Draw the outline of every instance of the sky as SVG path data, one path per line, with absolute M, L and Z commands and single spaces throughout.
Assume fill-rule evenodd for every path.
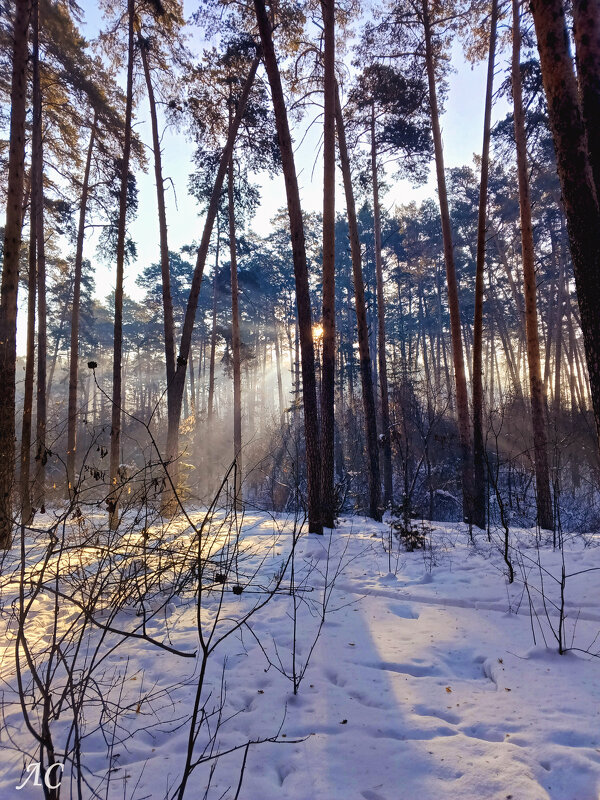
M 449 77 L 449 90 L 442 121 L 446 169 L 472 163 L 474 154 L 481 152 L 484 95 L 487 65 L 485 61 L 473 67 L 464 61 L 460 44 L 457 40 L 452 48 L 452 63 L 454 70 Z M 167 192 L 167 216 L 170 249 L 175 251 L 200 239 L 203 225 L 195 199 L 188 192 L 188 178 L 191 170 L 193 147 L 184 133 L 166 127 L 162 132 L 163 166 Z M 128 230 L 137 245 L 138 261 L 125 269 L 125 292 L 140 301 L 145 291 L 134 283 L 137 276 L 146 266 L 159 261 L 159 238 L 148 104 L 143 96 L 135 110 L 135 127 L 148 151 L 148 172 L 136 174 L 139 194 L 139 207 L 137 217 Z M 322 165 L 320 157 L 320 126 L 318 122 L 305 130 L 319 110 L 315 107 L 312 118 L 309 113 L 301 124 L 291 130 L 296 146 L 296 162 L 303 208 L 306 212 L 320 211 L 322 206 Z M 285 190 L 282 176 L 271 179 L 265 175 L 257 177 L 261 190 L 262 204 L 251 223 L 252 230 L 260 234 L 269 233 L 270 221 L 285 204 Z M 397 181 L 381 199 L 385 209 L 392 211 L 394 206 L 436 196 L 435 174 L 432 162 L 428 183 L 415 188 L 408 180 Z M 97 237 L 92 234 L 86 240 L 84 255 L 96 265 L 96 296 L 103 301 L 114 287 L 114 267 L 97 261 L 95 254 Z M 84 34 L 91 41 L 103 23 L 96 2 L 83 0 Z M 340 172 L 336 193 L 336 211 L 343 213 L 345 204 Z M 197 54 L 202 46 L 202 37 L 195 28 L 191 33 L 190 47 Z M 185 13 L 188 17 L 197 8 L 198 0 L 185 0 Z M 25 352 L 24 325 L 19 325 L 19 352 Z M 495 117 L 506 112 L 503 103 L 495 111 Z
M 451 76 L 447 108 L 442 120 L 446 168 L 472 163 L 473 155 L 481 151 L 484 94 L 487 64 L 481 64 L 472 69 L 468 64 L 457 64 L 457 72 Z M 172 250 L 201 236 L 202 220 L 197 215 L 196 202 L 187 192 L 188 175 L 191 169 L 192 148 L 183 134 L 169 132 L 163 139 L 165 176 L 172 178 L 177 193 L 178 207 L 176 209 L 172 189 L 169 193 L 168 222 Z M 316 123 L 306 135 L 303 126 L 292 130 L 296 146 L 296 162 L 303 208 L 308 212 L 322 210 L 322 163 L 319 156 L 315 161 L 320 142 L 320 128 Z M 155 260 L 158 246 L 158 229 L 155 237 L 149 236 L 148 219 L 156 216 L 155 184 L 153 174 L 138 175 L 140 194 L 140 205 L 137 222 L 131 227 L 135 239 L 136 230 L 145 235 L 137 237 L 140 261 Z M 261 208 L 252 223 L 253 230 L 259 233 L 268 232 L 270 220 L 285 203 L 284 177 L 279 176 L 272 180 L 262 176 Z M 436 194 L 434 167 L 432 162 L 429 180 L 426 185 L 416 188 L 407 181 L 398 181 L 383 200 L 388 206 L 420 200 Z M 142 103 L 137 115 L 146 123 L 138 128 L 147 144 L 150 139 L 149 126 L 146 122 L 147 112 Z M 345 205 L 341 175 L 338 170 L 337 210 L 343 211 Z M 460 59 L 460 48 L 455 46 L 454 61 Z M 305 125 L 311 120 L 307 115 Z
M 481 151 L 484 96 L 487 64 L 483 62 L 473 67 L 464 61 L 460 44 L 456 40 L 452 54 L 454 71 L 449 78 L 449 91 L 442 123 L 446 168 L 472 164 L 473 155 Z M 175 251 L 201 238 L 203 219 L 198 214 L 197 203 L 187 190 L 193 148 L 184 133 L 166 129 L 162 139 L 164 176 L 167 182 L 167 216 L 170 249 Z M 141 299 L 144 291 L 134 283 L 140 269 L 159 260 L 159 245 L 154 176 L 152 166 L 151 134 L 147 102 L 143 97 L 136 110 L 136 128 L 148 150 L 149 172 L 137 174 L 139 194 L 139 208 L 136 221 L 131 225 L 130 232 L 137 245 L 138 261 L 126 271 L 126 292 L 136 299 Z M 311 118 L 308 114 L 301 126 L 292 130 L 296 148 L 296 163 L 303 207 L 306 212 L 320 211 L 322 206 L 322 163 L 320 159 L 320 126 L 315 124 L 305 133 Z M 258 175 L 262 200 L 261 206 L 251 224 L 253 231 L 265 235 L 270 229 L 270 221 L 285 204 L 285 189 L 282 175 L 272 179 Z M 428 183 L 416 188 L 407 180 L 397 181 L 381 202 L 391 211 L 395 205 L 436 197 L 435 172 L 432 162 Z M 82 4 L 87 20 L 86 35 L 92 38 L 101 22 L 96 4 L 86 0 Z M 97 295 L 101 297 L 107 296 L 106 286 L 113 286 L 114 276 L 110 267 L 98 265 Z M 337 210 L 343 212 L 345 204 L 341 175 L 338 170 Z M 198 0 L 186 0 L 184 4 L 185 13 L 188 18 L 198 6 Z M 197 53 L 203 40 L 196 30 L 192 33 L 191 48 Z

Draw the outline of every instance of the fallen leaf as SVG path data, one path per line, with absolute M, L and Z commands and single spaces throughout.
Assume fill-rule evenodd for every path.
M 451 693 L 452 691 L 453 690 L 449 687 L 446 687 L 446 691 L 447 693 Z

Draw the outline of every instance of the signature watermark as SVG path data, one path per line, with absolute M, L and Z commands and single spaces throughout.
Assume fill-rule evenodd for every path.
M 20 785 L 16 786 L 16 790 L 21 790 L 31 779 L 34 786 L 40 786 L 43 784 L 48 789 L 54 790 L 60 788 L 64 766 L 61 762 L 56 762 L 46 767 L 42 774 L 41 766 L 41 762 L 32 762 L 27 768 L 27 776 Z

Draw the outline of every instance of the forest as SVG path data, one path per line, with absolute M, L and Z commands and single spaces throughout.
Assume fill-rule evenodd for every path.
M 600 610 L 596 589 L 600 564 L 600 5 L 596 0 L 271 0 L 0 0 L 0 629 L 0 797 L 41 798 L 376 800 L 470 798 L 593 800 L 600 790 Z

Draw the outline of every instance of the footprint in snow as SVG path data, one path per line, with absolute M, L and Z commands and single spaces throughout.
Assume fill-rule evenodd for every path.
M 479 724 L 477 725 L 468 726 L 460 728 L 460 732 L 464 735 L 470 738 L 490 742 L 503 742 L 506 735 L 495 727 L 483 724 Z
M 346 685 L 346 679 L 335 671 L 330 669 L 325 670 L 324 674 L 326 678 L 331 684 L 335 686 L 342 687 Z
M 587 733 L 581 733 L 570 730 L 556 730 L 551 732 L 548 740 L 555 744 L 570 747 L 598 747 L 598 735 Z
M 449 737 L 457 735 L 457 731 L 445 725 L 438 725 L 430 729 L 422 728 L 404 729 L 400 730 L 394 729 L 378 729 L 373 735 L 374 738 L 386 738 L 401 741 L 426 741 L 440 737 Z
M 242 695 L 242 701 L 244 709 L 246 712 L 253 710 L 256 699 L 256 696 L 252 694 L 246 692 L 246 693 Z
M 373 698 L 369 697 L 368 695 L 358 691 L 352 690 L 350 697 L 355 700 L 362 705 L 369 708 L 385 709 L 389 708 L 389 703 L 385 703 Z
M 457 724 L 461 718 L 456 714 L 450 711 L 436 709 L 426 705 L 414 705 L 414 713 L 419 716 L 438 718 L 450 724 Z
M 366 800 L 386 800 L 386 798 L 381 794 L 373 790 L 368 789 L 361 792 L 361 796 Z
M 277 772 L 279 780 L 279 785 L 282 786 L 286 779 L 290 774 L 295 773 L 296 769 L 293 765 L 287 764 L 282 764 L 277 767 Z
M 419 613 L 413 609 L 410 605 L 406 604 L 399 604 L 393 603 L 388 606 L 388 611 L 398 617 L 405 619 L 419 619 Z
M 485 663 L 487 658 L 477 654 L 470 648 L 458 648 L 449 651 L 443 658 L 443 662 L 448 671 L 449 675 L 457 679 L 482 680 L 490 677 L 486 671 Z
M 364 663 L 362 666 L 369 668 L 382 670 L 409 675 L 413 677 L 425 677 L 438 676 L 441 674 L 439 670 L 435 665 L 425 662 L 401 663 L 381 661 L 382 662 Z

